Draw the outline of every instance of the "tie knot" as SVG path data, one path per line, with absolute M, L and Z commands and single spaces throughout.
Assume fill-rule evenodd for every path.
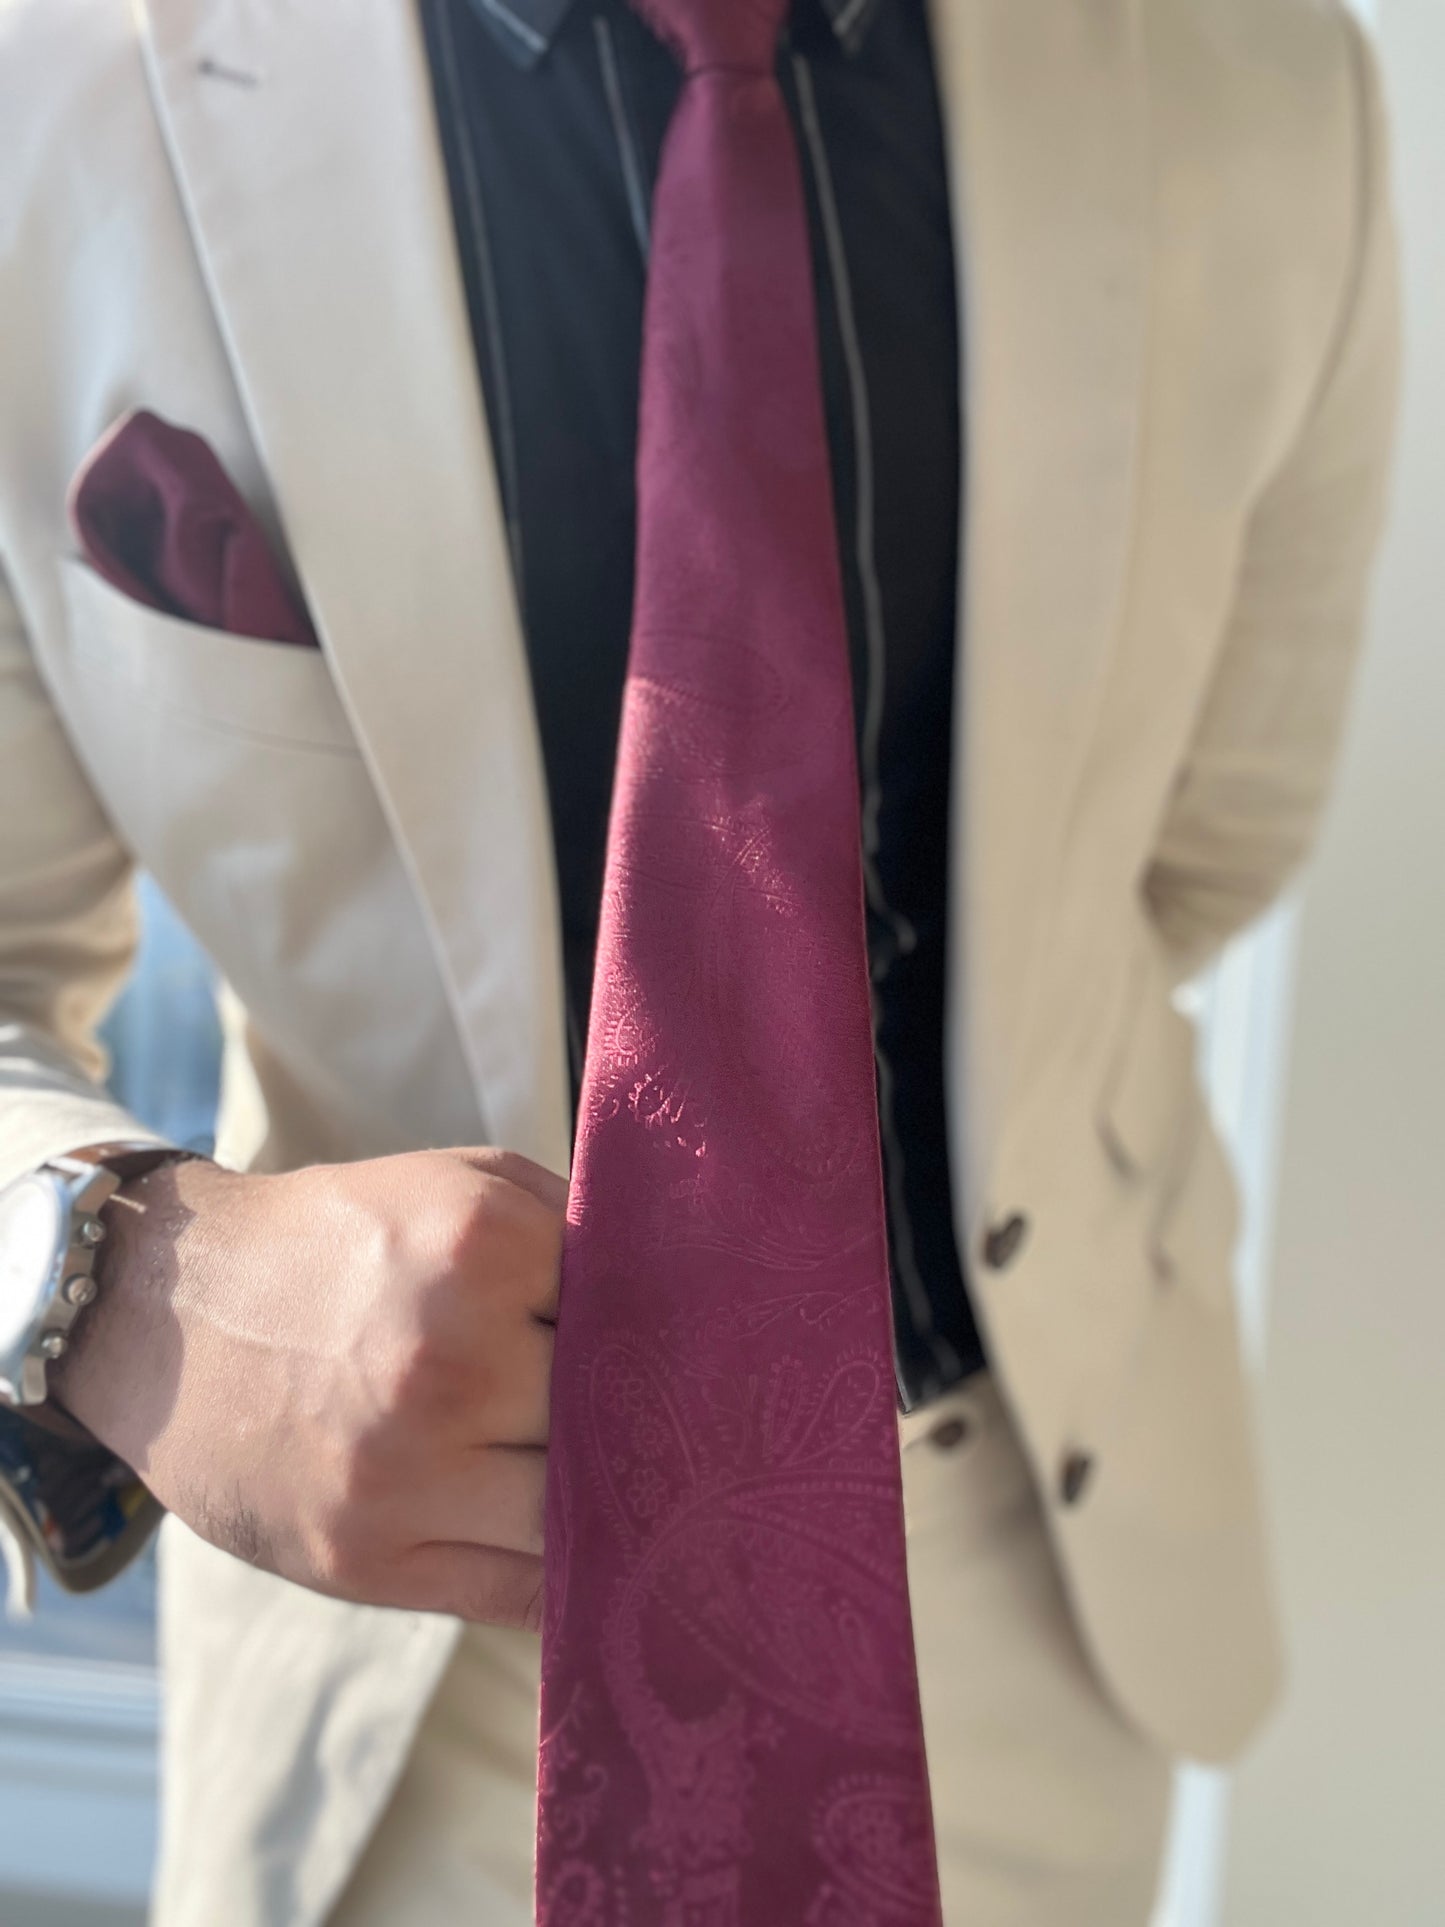
M 630 4 L 651 29 L 675 50 L 689 74 L 711 66 L 770 73 L 790 0 L 630 0 Z

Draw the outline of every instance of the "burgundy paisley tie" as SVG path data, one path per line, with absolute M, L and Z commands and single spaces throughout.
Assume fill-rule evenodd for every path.
M 636 595 L 556 1337 L 547 1519 L 537 1909 L 543 1927 L 936 1927 L 940 1914 L 907 1587 L 863 901 L 851 688 L 819 376 L 807 224 L 792 131 L 773 69 L 786 0 L 633 0 L 687 70 L 656 185 L 643 352 Z

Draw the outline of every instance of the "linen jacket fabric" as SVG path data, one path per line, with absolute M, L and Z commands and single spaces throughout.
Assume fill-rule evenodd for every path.
M 965 300 L 968 473 L 957 720 L 948 1078 L 953 1154 L 980 1319 L 1044 1498 L 1085 1643 L 1123 1712 L 1172 1750 L 1225 1759 L 1260 1721 L 1280 1672 L 1232 1283 L 1236 1191 L 1194 1075 L 1192 1031 L 1170 994 L 1278 893 L 1314 836 L 1348 696 L 1386 467 L 1396 369 L 1395 283 L 1380 104 L 1365 42 L 1334 0 L 933 0 Z M 539 748 L 418 30 L 407 0 L 14 0 L 0 11 L 0 928 L 0 1180 L 60 1150 L 138 1129 L 97 1091 L 93 1025 L 133 954 L 132 864 L 149 867 L 216 960 L 229 986 L 222 1156 L 266 1169 L 454 1143 L 495 1141 L 565 1169 L 569 1126 L 556 903 Z M 449 1620 L 353 1608 L 285 1585 L 168 1526 L 163 1551 L 168 1770 L 159 1920 L 306 1925 L 323 1918 L 384 1800 L 457 1632 Z M 76 559 L 63 512 L 69 477 L 110 422 L 141 405 L 204 434 L 293 564 L 324 649 L 310 652 L 204 630 L 129 603 Z M 1030 1229 L 1007 1267 L 987 1264 L 986 1231 L 1017 1211 Z M 1062 1467 L 1082 1450 L 1095 1469 L 1069 1504 Z

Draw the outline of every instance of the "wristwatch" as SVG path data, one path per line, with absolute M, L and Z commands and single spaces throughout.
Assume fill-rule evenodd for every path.
M 53 1158 L 0 1191 L 0 1403 L 21 1407 L 42 1406 L 48 1397 L 48 1367 L 66 1354 L 75 1321 L 99 1293 L 94 1260 L 107 1232 L 99 1210 L 120 1186 L 160 1166 L 195 1154 L 169 1146 L 119 1141 L 91 1146 L 70 1155 Z

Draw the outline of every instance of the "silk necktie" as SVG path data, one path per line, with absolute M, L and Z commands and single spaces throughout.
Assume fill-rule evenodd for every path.
M 773 68 L 787 0 L 633 0 L 686 69 L 656 184 L 643 348 L 635 602 L 556 1333 L 547 1509 L 537 1904 L 541 1927 L 935 1927 L 939 1904 L 906 1577 L 850 679 L 821 395 L 805 206 L 791 127 Z

